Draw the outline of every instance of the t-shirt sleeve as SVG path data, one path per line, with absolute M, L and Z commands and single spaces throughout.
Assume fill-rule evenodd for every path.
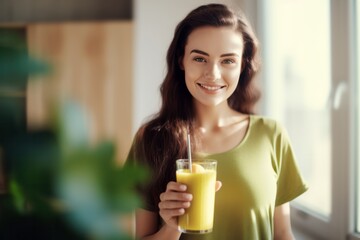
M 137 190 L 142 200 L 142 204 L 141 208 L 142 208 L 149 211 L 153 211 L 153 212 L 157 210 L 154 202 L 151 196 L 149 188 L 149 182 L 145 183 L 144 183 L 137 186 Z M 128 155 L 126 159 L 125 164 L 130 165 L 135 165 L 139 166 L 140 165 L 144 167 L 145 165 L 143 160 L 139 159 L 139 156 L 136 155 L 135 150 L 137 146 L 136 147 L 135 141 L 134 141 L 129 151 Z
M 295 158 L 294 154 L 287 132 L 283 127 L 279 125 L 278 128 L 278 133 L 275 140 L 275 149 L 278 166 L 278 170 L 277 174 L 278 178 L 277 181 L 277 185 L 276 206 L 281 205 L 294 199 L 306 191 L 308 188 L 301 174 Z

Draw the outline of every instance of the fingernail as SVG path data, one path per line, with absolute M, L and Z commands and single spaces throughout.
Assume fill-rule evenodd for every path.
M 185 191 L 187 187 L 185 186 L 187 185 L 180 185 L 180 190 Z
M 185 194 L 185 198 L 188 200 L 192 200 L 192 194 Z

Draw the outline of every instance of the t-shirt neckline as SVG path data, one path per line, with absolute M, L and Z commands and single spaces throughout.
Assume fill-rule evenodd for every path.
M 247 128 L 246 131 L 245 135 L 237 145 L 230 149 L 222 152 L 217 153 L 213 153 L 199 152 L 195 153 L 195 156 L 203 157 L 207 157 L 212 156 L 221 155 L 229 153 L 239 148 L 243 145 L 244 145 L 247 140 L 248 139 L 251 132 L 251 129 L 253 124 L 254 118 L 253 120 L 253 115 L 249 114 L 248 116 L 249 120 L 249 123 Z

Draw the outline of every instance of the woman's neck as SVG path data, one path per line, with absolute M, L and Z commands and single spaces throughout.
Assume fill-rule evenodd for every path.
M 217 130 L 232 124 L 239 121 L 239 118 L 244 118 L 247 116 L 240 113 L 230 108 L 226 101 L 225 103 L 215 106 L 206 106 L 199 103 L 195 105 L 196 117 L 196 127 L 202 131 L 212 131 Z
M 194 151 L 198 153 L 204 153 L 211 154 L 224 152 L 234 148 L 234 147 L 240 143 L 245 136 L 249 123 L 249 116 L 238 112 L 232 109 L 227 105 L 217 106 L 211 107 L 198 104 L 195 108 L 196 112 L 195 119 L 195 127 L 193 135 L 195 141 Z

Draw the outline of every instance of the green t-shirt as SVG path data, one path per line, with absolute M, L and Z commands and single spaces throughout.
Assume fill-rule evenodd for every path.
M 216 193 L 214 223 L 213 232 L 208 234 L 200 235 L 182 234 L 180 240 L 233 240 L 237 239 L 250 240 L 262 240 L 273 239 L 273 231 L 274 223 L 273 219 L 275 207 L 292 200 L 307 190 L 307 188 L 300 174 L 286 131 L 275 121 L 270 119 L 257 116 L 250 116 L 250 121 L 248 130 L 243 140 L 233 149 L 223 153 L 207 155 L 205 154 L 196 154 L 196 157 L 216 159 L 218 162 L 217 175 L 217 179 L 222 181 L 222 188 Z
M 273 239 L 273 231 L 274 223 L 273 219 L 275 207 L 292 200 L 306 191 L 307 187 L 301 176 L 286 132 L 280 124 L 273 120 L 259 116 L 251 115 L 248 130 L 243 140 L 237 146 L 230 150 L 219 154 L 193 154 L 197 158 L 209 158 L 218 160 L 217 173 L 217 179 L 222 182 L 222 187 L 216 194 L 213 232 L 206 234 L 182 234 L 180 240 L 266 240 Z M 157 211 L 157 203 L 153 202 L 150 194 L 145 192 L 145 208 L 150 211 Z M 129 164 L 135 160 L 133 146 L 128 157 Z

